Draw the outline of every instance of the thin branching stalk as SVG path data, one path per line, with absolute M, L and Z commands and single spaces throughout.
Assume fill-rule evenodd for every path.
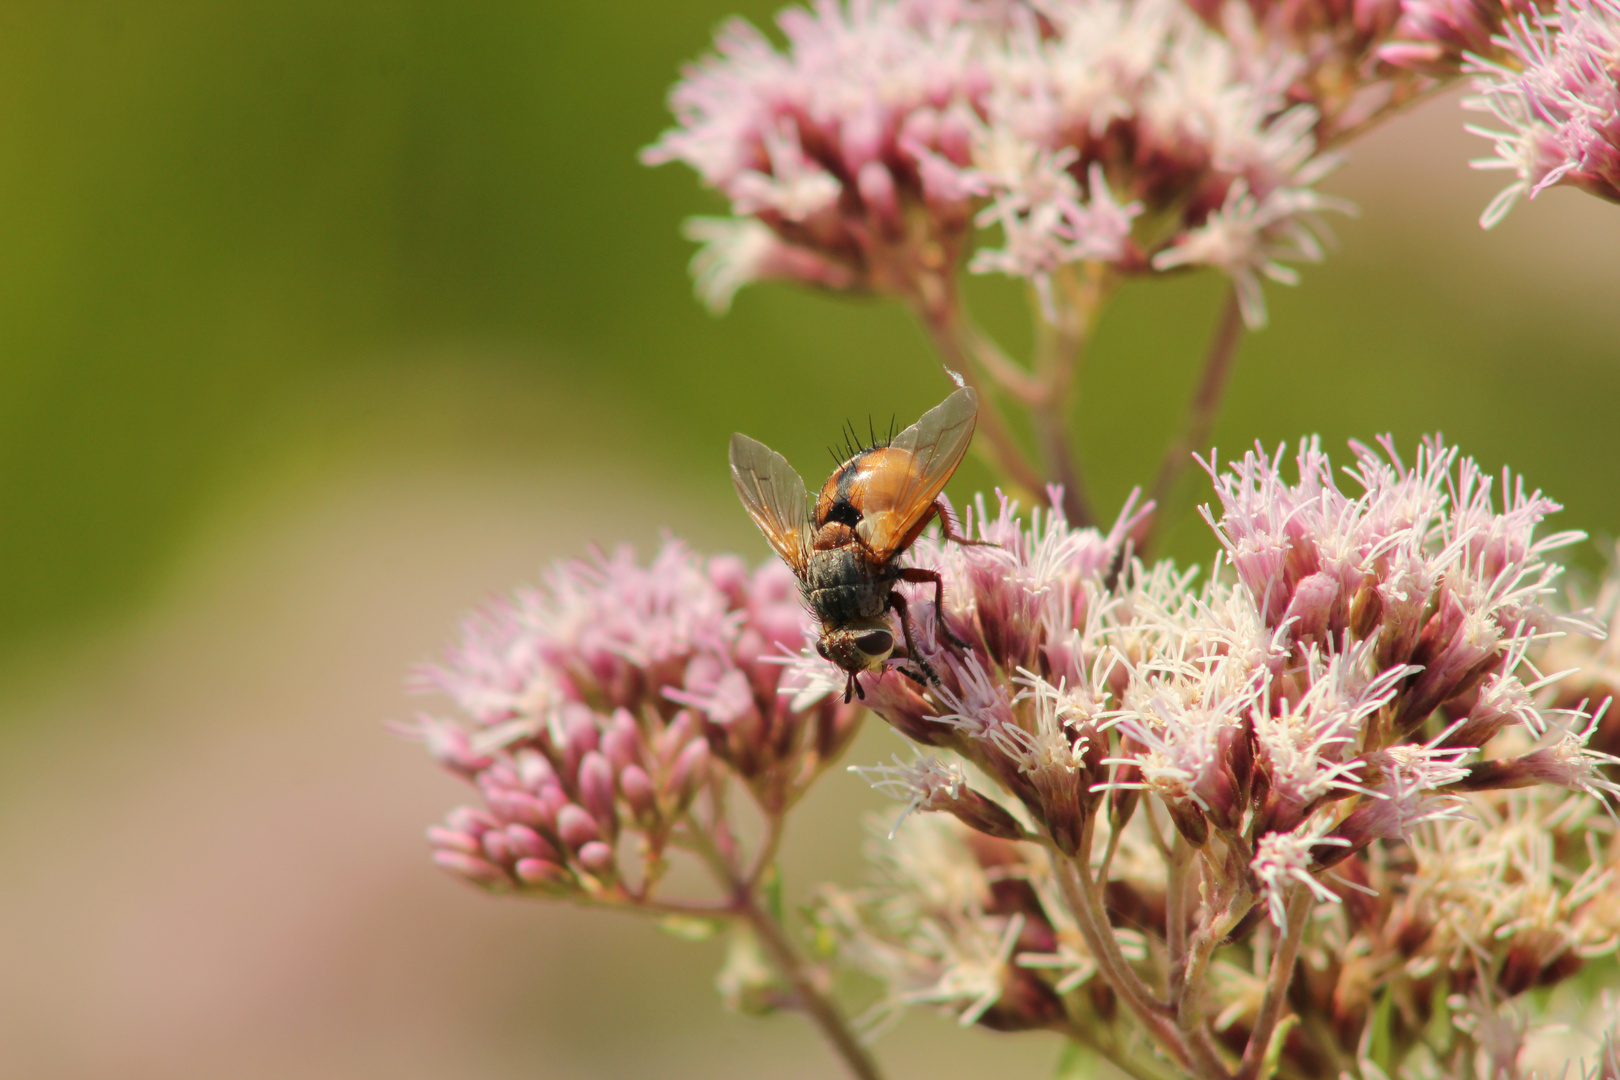
M 1167 865 L 1166 916 L 1166 939 L 1168 948 L 1167 983 L 1167 998 L 1173 1002 L 1177 999 L 1185 972 L 1187 946 L 1186 925 L 1187 878 L 1192 859 L 1192 849 L 1178 832 L 1174 839 L 1171 857 Z
M 1215 893 L 1203 905 L 1198 927 L 1187 944 L 1183 968 L 1172 1003 L 1176 1013 L 1178 1026 L 1201 1073 L 1207 1077 L 1224 1078 L 1229 1075 L 1216 1047 L 1204 1014 L 1204 983 L 1214 951 L 1253 905 L 1253 898 L 1247 889 L 1230 881 L 1231 874 L 1215 876 Z
M 1271 968 L 1259 1013 L 1235 1076 L 1235 1080 L 1254 1080 L 1262 1066 L 1284 1005 L 1303 934 L 1312 906 L 1311 892 L 1303 886 L 1296 886 L 1286 906 L 1287 929 L 1272 959 Z
M 1166 451 L 1151 491 L 1151 498 L 1156 508 L 1144 520 L 1135 538 L 1137 548 L 1146 558 L 1162 531 L 1170 511 L 1169 501 L 1194 452 L 1204 449 L 1213 427 L 1244 331 L 1244 324 L 1237 292 L 1235 287 L 1229 289 L 1206 353 L 1201 376 L 1188 406 L 1181 432 Z
M 1184 1067 L 1191 1067 L 1191 1058 L 1164 1003 L 1157 999 L 1124 958 L 1110 926 L 1081 870 L 1089 853 L 1089 837 L 1092 830 L 1087 826 L 1080 852 L 1073 861 L 1052 846 L 1048 850 L 1054 875 L 1100 973 L 1170 1056 Z
M 707 866 L 719 885 L 730 895 L 729 913 L 747 922 L 779 974 L 792 987 L 798 1003 L 811 1018 L 856 1080 L 882 1080 L 876 1063 L 825 986 L 801 956 L 777 917 L 758 901 L 757 882 L 744 875 L 735 861 L 725 855 L 698 822 L 689 820 L 690 847 Z M 774 830 L 780 835 L 780 824 Z
M 987 392 L 967 327 L 952 306 L 917 306 L 918 313 L 946 368 L 979 393 L 978 429 L 989 443 L 994 461 L 1010 480 L 1035 496 L 1039 496 L 1044 486 L 1040 473 L 1029 461 L 1008 428 L 995 402 Z

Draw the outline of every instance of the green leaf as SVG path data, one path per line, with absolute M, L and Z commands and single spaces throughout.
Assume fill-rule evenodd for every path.
M 683 940 L 696 942 L 710 939 L 718 933 L 723 924 L 715 920 L 683 915 L 668 915 L 659 920 L 657 924 L 658 928 L 668 935 Z
M 1076 1042 L 1066 1042 L 1060 1055 L 1053 1076 L 1053 1080 L 1090 1080 L 1097 1075 L 1097 1059 L 1091 1052 Z
M 759 888 L 767 910 L 779 925 L 785 925 L 785 921 L 782 878 L 777 866 L 773 863 L 762 875 Z
M 1299 1016 L 1290 1013 L 1276 1025 L 1269 1042 L 1258 1075 L 1260 1080 L 1268 1080 L 1275 1075 L 1280 1059 L 1281 1052 L 1291 1029 L 1299 1023 Z

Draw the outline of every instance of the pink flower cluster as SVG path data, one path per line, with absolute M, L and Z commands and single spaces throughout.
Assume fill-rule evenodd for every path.
M 1480 223 L 1488 228 L 1502 219 L 1520 195 L 1531 199 L 1553 185 L 1570 185 L 1613 202 L 1620 202 L 1620 4 L 1612 0 L 1559 0 L 1551 13 L 1532 12 L 1509 22 L 1497 43 L 1506 55 L 1499 61 L 1476 56 L 1469 63 L 1478 96 L 1465 104 L 1472 109 L 1491 112 L 1508 130 L 1469 129 L 1494 140 L 1497 157 L 1475 163 L 1478 168 L 1511 170 L 1517 177 L 1486 209 Z
M 1204 23 L 1179 0 L 1059 0 L 1003 5 L 877 0 L 819 0 L 811 10 L 791 8 L 779 18 L 789 47 L 780 54 L 753 28 L 735 21 L 721 31 L 716 55 L 689 69 L 670 97 L 678 124 L 643 155 L 649 163 L 683 160 L 732 202 L 733 219 L 698 219 L 689 232 L 708 245 L 693 263 L 702 295 L 718 308 L 747 280 L 783 276 L 835 288 L 863 287 L 890 291 L 930 308 L 944 302 L 974 224 L 999 229 L 1002 244 L 976 252 L 969 268 L 1029 278 L 1052 307 L 1052 276 L 1073 262 L 1099 262 L 1134 275 L 1194 265 L 1217 266 L 1238 284 L 1251 325 L 1265 318 L 1259 279 L 1294 280 L 1280 260 L 1320 258 L 1316 212 L 1339 206 L 1312 188 L 1335 162 L 1316 153 L 1317 108 L 1289 96 L 1306 63 L 1285 44 L 1227 37 Z
M 464 720 L 421 718 L 411 730 L 443 766 L 477 786 L 484 805 L 458 809 L 430 833 L 438 864 L 479 885 L 633 902 L 645 898 L 661 869 L 661 854 L 673 829 L 699 794 L 728 775 L 743 782 L 764 807 L 783 810 L 855 734 L 858 713 L 833 698 L 790 708 L 781 656 L 803 644 L 806 627 L 793 575 L 776 560 L 752 571 L 735 556 L 701 559 L 677 541 L 667 541 L 649 566 L 638 565 L 629 550 L 553 568 L 543 589 L 523 589 L 470 617 L 445 660 L 418 673 L 416 689 L 445 694 L 462 710 Z M 639 868 L 626 865 L 624 835 L 639 833 Z
M 1549 605 L 1559 567 L 1547 557 L 1583 534 L 1537 532 L 1556 505 L 1505 473 L 1500 492 L 1474 463 L 1432 439 L 1409 468 L 1393 453 L 1355 445 L 1354 491 L 1342 490 L 1326 456 L 1313 439 L 1299 448 L 1297 481 L 1284 480 L 1281 457 L 1252 452 L 1215 477 L 1221 511 L 1206 510 L 1236 581 L 1217 576 L 1200 588 L 1168 564 L 1118 566 L 1129 513 L 1108 534 L 1072 529 L 1055 513 L 1022 530 L 1005 500 L 998 517 L 967 516 L 999 549 L 920 543 L 915 556 L 944 574 L 946 623 L 970 648 L 926 652 L 943 685 L 926 689 L 892 671 L 868 689 L 868 706 L 915 742 L 963 757 L 1012 798 L 1018 821 L 985 808 L 992 799 L 936 757 L 870 771 L 874 781 L 920 810 L 943 811 L 1002 839 L 1029 827 L 1072 854 L 1102 811 L 1121 829 L 1144 793 L 1155 797 L 1188 844 L 1201 849 L 1216 841 L 1245 855 L 1278 920 L 1284 891 L 1378 841 L 1408 837 L 1416 826 L 1456 814 L 1459 793 L 1544 784 L 1597 793 L 1617 791 L 1601 769 L 1610 759 L 1585 747 L 1603 709 L 1552 710 L 1529 652 L 1565 630 L 1600 632 L 1589 618 L 1559 614 Z M 803 700 L 832 688 L 835 673 L 806 653 Z M 934 641 L 931 603 L 914 603 L 922 641 Z M 1505 753 L 1492 740 L 1511 727 L 1518 750 Z
M 966 124 L 987 77 L 977 53 L 972 6 L 965 3 L 880 0 L 819 0 L 812 10 L 789 8 L 778 19 L 789 48 L 780 54 L 759 30 L 739 19 L 727 22 L 717 35 L 717 53 L 690 67 L 669 96 L 678 124 L 642 154 L 649 165 L 682 160 L 730 201 L 734 219 L 696 219 L 688 233 L 708 245 L 693 266 L 710 307 L 723 311 L 738 286 L 762 278 L 790 278 L 829 287 L 912 291 L 920 276 L 954 263 L 971 224 L 970 196 L 946 174 L 946 165 L 966 163 L 969 137 Z

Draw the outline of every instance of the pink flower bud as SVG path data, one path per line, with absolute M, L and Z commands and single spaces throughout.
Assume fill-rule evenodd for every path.
M 644 761 L 641 734 L 633 718 L 627 710 L 620 709 L 615 714 L 610 726 L 601 738 L 601 750 L 607 757 L 616 772 L 634 763 L 639 764 Z
M 441 826 L 431 826 L 426 831 L 427 839 L 438 849 L 460 852 L 469 855 L 480 855 L 483 849 L 479 838 L 466 832 Z
M 512 879 L 499 867 L 479 857 L 456 851 L 439 850 L 433 853 L 434 862 L 443 869 L 474 884 L 489 888 L 510 887 Z
M 858 175 L 879 158 L 884 148 L 885 136 L 882 118 L 876 108 L 866 108 L 845 119 L 840 128 L 840 147 L 845 167 Z
M 562 867 L 548 860 L 536 858 L 526 858 L 518 861 L 515 867 L 516 876 L 523 884 L 555 891 L 571 890 L 574 885 L 573 877 Z
M 508 823 L 517 822 L 536 828 L 549 830 L 554 827 L 555 813 L 543 800 L 526 792 L 508 789 L 497 789 L 486 793 L 486 799 L 491 809 L 499 819 Z
M 593 841 L 583 845 L 579 850 L 578 857 L 580 864 L 594 876 L 605 879 L 611 877 L 615 868 L 615 858 L 613 849 L 607 844 L 599 841 Z
M 601 834 L 596 822 L 589 813 L 577 805 L 570 803 L 562 808 L 557 815 L 557 829 L 559 837 L 571 848 L 576 850 L 586 843 L 600 839 Z
M 940 125 L 940 116 L 934 109 L 922 108 L 911 113 L 902 124 L 897 141 L 901 147 L 912 144 L 924 149 L 931 150 L 937 149 Z
M 545 860 L 554 863 L 560 861 L 557 851 L 549 842 L 533 829 L 521 824 L 511 824 L 506 827 L 505 832 L 512 850 L 520 863 L 524 858 Z
M 971 788 L 963 788 L 958 796 L 942 808 L 973 829 L 993 837 L 1012 840 L 1020 839 L 1025 831 L 1009 811 Z
M 751 576 L 747 563 L 737 555 L 717 555 L 709 559 L 706 570 L 710 582 L 725 595 L 728 606 L 733 610 L 746 606 L 750 590 Z
M 1383 604 L 1376 580 L 1369 575 L 1355 595 L 1351 603 L 1349 615 L 1349 625 L 1353 636 L 1358 640 L 1365 640 L 1377 629 L 1383 617 Z
M 696 732 L 694 721 L 689 711 L 683 710 L 674 716 L 665 729 L 653 738 L 653 747 L 658 764 L 667 769 L 674 761 L 691 740 Z
M 1291 633 L 1296 641 L 1325 641 L 1336 622 L 1343 620 L 1334 618 L 1342 606 L 1338 603 L 1340 591 L 1339 582 L 1329 573 L 1318 572 L 1307 575 L 1299 582 L 1284 614 L 1284 620 L 1295 620 Z
M 706 779 L 709 750 L 707 743 L 701 739 L 690 742 L 676 760 L 665 780 L 663 792 L 682 808 L 691 801 Z
M 893 178 L 888 169 L 879 161 L 870 161 L 862 166 L 857 176 L 857 189 L 868 209 L 884 227 L 888 231 L 892 232 L 898 227 L 900 210 Z
M 943 114 L 940 120 L 938 137 L 941 151 L 950 162 L 960 167 L 967 167 L 972 161 L 972 121 L 963 109 L 952 109 Z
M 477 836 L 487 829 L 498 827 L 500 823 L 486 811 L 474 807 L 462 806 L 451 811 L 447 816 L 446 823 L 449 828 Z
M 614 772 L 606 757 L 598 751 L 592 751 L 583 757 L 579 772 L 579 787 L 581 804 L 596 820 L 606 835 L 613 836 L 617 830 L 617 820 L 614 807 Z
M 506 833 L 502 830 L 491 830 L 482 836 L 482 844 L 483 850 L 489 860 L 498 865 L 509 865 L 515 860 L 516 854 Z
M 628 765 L 619 774 L 619 790 L 636 818 L 644 821 L 656 812 L 656 795 L 651 781 L 644 770 L 635 765 Z
M 578 767 L 586 753 L 598 749 L 599 741 L 599 733 L 594 720 L 588 709 L 570 713 L 565 722 L 565 737 L 564 756 L 566 772 L 569 777 L 577 776 Z
M 1165 804 L 1171 819 L 1182 836 L 1195 848 L 1203 847 L 1207 843 L 1209 836 L 1209 826 L 1204 814 L 1192 800 L 1166 800 Z

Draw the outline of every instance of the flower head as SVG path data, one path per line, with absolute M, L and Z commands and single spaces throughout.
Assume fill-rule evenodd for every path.
M 1487 208 L 1480 222 L 1487 229 L 1502 219 L 1520 195 L 1531 199 L 1553 185 L 1571 185 L 1610 201 L 1620 202 L 1620 4 L 1612 0 L 1559 0 L 1551 12 L 1534 11 L 1509 21 L 1497 42 L 1505 54 L 1500 60 L 1475 57 L 1468 64 L 1478 96 L 1464 103 L 1468 108 L 1491 113 L 1507 130 L 1469 129 L 1494 141 L 1496 157 L 1474 162 L 1477 168 L 1511 170 L 1516 178 Z

